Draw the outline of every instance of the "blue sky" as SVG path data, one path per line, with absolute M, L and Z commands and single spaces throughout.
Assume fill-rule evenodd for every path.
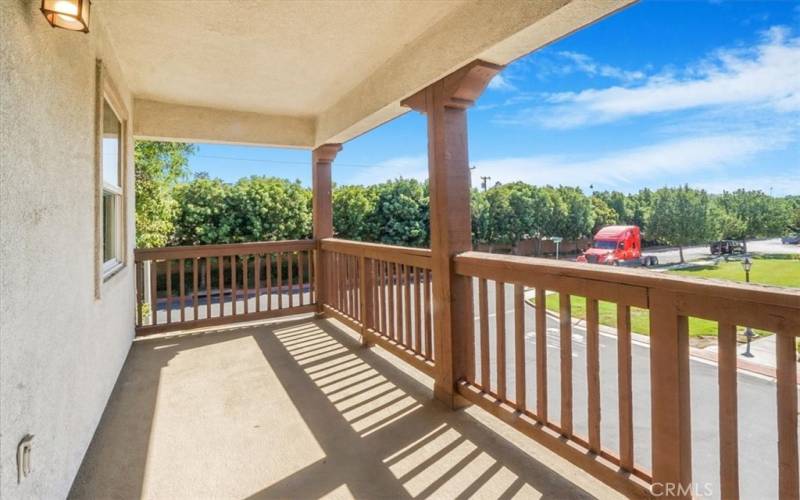
M 535 184 L 576 185 L 585 189 L 614 189 L 627 192 L 685 183 L 714 192 L 744 187 L 782 195 L 800 193 L 800 1 L 760 2 L 725 1 L 659 2 L 646 0 L 509 65 L 493 82 L 469 114 L 470 161 L 475 167 L 473 185 L 478 186 L 478 176 L 491 176 L 491 183 L 521 180 Z M 400 177 L 427 178 L 425 117 L 410 112 L 346 144 L 334 163 L 334 182 L 367 184 Z M 230 181 L 249 175 L 272 175 L 309 182 L 309 151 L 214 145 L 202 145 L 190 162 L 191 169 Z

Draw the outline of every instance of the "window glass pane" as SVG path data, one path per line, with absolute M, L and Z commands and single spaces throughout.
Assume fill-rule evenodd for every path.
M 117 220 L 116 213 L 116 201 L 117 195 L 105 191 L 103 194 L 103 261 L 106 262 L 117 258 L 116 231 L 116 224 Z
M 103 122 L 102 157 L 103 179 L 104 183 L 110 184 L 116 186 L 120 186 L 119 174 L 120 166 L 120 153 L 119 149 L 120 143 L 121 125 L 113 110 L 108 103 L 104 99 Z

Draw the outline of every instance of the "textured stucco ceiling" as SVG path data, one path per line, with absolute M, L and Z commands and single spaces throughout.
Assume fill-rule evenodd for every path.
M 140 2 L 107 0 L 95 2 L 102 14 L 132 91 L 139 97 L 161 101 L 281 115 L 316 115 L 369 75 L 384 61 L 460 4 L 463 0 L 369 1 L 273 1 L 151 0 Z
M 128 87 L 137 100 L 133 132 L 142 137 L 312 147 L 327 142 L 344 142 L 404 112 L 399 101 L 477 58 L 502 65 L 630 4 L 633 0 L 242 0 L 94 0 L 97 16 L 108 34 Z

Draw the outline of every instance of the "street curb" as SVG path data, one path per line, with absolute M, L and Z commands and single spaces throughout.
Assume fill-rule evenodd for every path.
M 774 379 L 777 379 L 776 369 L 772 367 L 752 362 L 737 356 L 737 370 L 748 372 Z M 718 353 L 693 347 L 690 347 L 690 358 L 692 358 L 717 364 L 718 360 Z M 641 334 L 635 332 L 631 332 L 632 336 L 638 341 L 649 346 L 649 336 Z M 600 324 L 600 328 L 605 334 L 616 337 L 616 330 Z M 547 309 L 545 314 L 556 320 L 560 320 L 560 315 Z M 578 319 L 572 322 L 574 326 L 578 326 L 584 320 Z M 526 299 L 524 303 L 528 306 L 535 309 L 535 306 Z M 800 371 L 798 371 L 796 383 L 800 386 Z

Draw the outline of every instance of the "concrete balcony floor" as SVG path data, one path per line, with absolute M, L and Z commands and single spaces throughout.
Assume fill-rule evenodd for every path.
M 227 498 L 467 498 L 583 498 L 620 496 L 588 475 L 475 407 L 453 412 L 432 399 L 431 380 L 379 349 L 363 349 L 354 333 L 334 321 L 303 318 L 194 334 L 135 341 L 71 492 L 71 498 L 146 498 L 169 499 Z

